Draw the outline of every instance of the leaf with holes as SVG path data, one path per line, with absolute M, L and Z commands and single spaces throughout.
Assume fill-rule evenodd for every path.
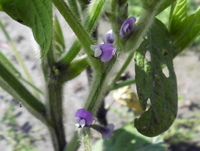
M 42 51 L 41 52 L 42 57 L 43 59 L 46 55 L 49 49 L 51 43 L 52 35 L 52 4 L 50 0 L 0 0 L 0 4 L 4 12 L 5 12 L 11 17 L 15 20 L 31 28 L 35 39 L 40 46 Z
M 142 134 L 151 137 L 158 135 L 163 132 L 167 130 L 172 124 L 176 117 L 177 113 L 177 88 L 175 72 L 174 71 L 172 59 L 173 54 L 172 40 L 171 42 L 170 36 L 164 24 L 157 20 L 156 20 L 148 33 L 147 37 L 136 52 L 135 55 L 136 86 L 137 86 L 138 96 L 141 102 L 141 105 L 145 111 L 138 119 L 135 119 L 135 125 L 138 131 Z M 165 75 L 163 71 L 164 65 L 168 70 L 169 75 Z M 146 59 L 145 55 L 149 51 L 151 59 L 149 60 Z M 148 109 L 148 99 L 150 102 L 150 106 Z

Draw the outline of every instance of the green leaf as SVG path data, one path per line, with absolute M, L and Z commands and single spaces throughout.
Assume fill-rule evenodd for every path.
M 0 0 L 0 4 L 5 12 L 11 17 L 15 20 L 31 28 L 35 39 L 40 46 L 42 51 L 41 50 L 41 55 L 43 59 L 47 54 L 51 43 L 52 33 L 52 4 L 50 0 Z
M 96 143 L 93 147 L 93 150 L 98 151 L 147 151 L 145 150 L 152 151 L 166 151 L 166 146 L 162 141 L 161 139 L 155 143 L 152 143 L 152 138 L 148 138 L 143 136 L 137 132 L 133 125 L 133 123 L 130 123 L 128 124 L 122 128 L 114 131 L 113 136 L 108 140 L 101 140 Z
M 136 82 L 138 96 L 141 102 L 141 105 L 145 111 L 138 119 L 135 119 L 135 125 L 138 131 L 142 134 L 146 136 L 152 137 L 158 135 L 163 132 L 167 130 L 172 124 L 176 117 L 177 111 L 177 88 L 175 72 L 174 71 L 172 59 L 173 59 L 173 48 L 169 33 L 164 24 L 157 20 L 156 19 L 148 33 L 147 37 L 136 52 L 135 55 L 136 64 L 135 62 Z M 165 75 L 163 71 L 163 66 L 166 66 L 169 75 Z M 150 53 L 150 59 L 147 59 L 146 55 L 147 51 Z M 150 101 L 150 107 L 147 109 L 148 101 Z
M 172 15 L 170 21 L 170 32 L 177 37 L 181 35 L 179 34 L 182 34 L 182 32 L 185 27 L 184 23 L 187 18 L 188 14 L 187 16 L 187 0 L 178 0 L 173 10 Z
M 37 118 L 41 120 L 42 122 L 47 123 L 46 111 L 44 105 L 31 94 L 18 80 L 3 64 L 4 63 L 0 62 L 0 86 L 6 91 L 10 94 L 16 99 L 21 102 L 23 106 L 25 106 L 28 110 L 30 112 Z
M 178 0 L 164 0 L 160 6 L 157 12 L 157 14 L 161 13 L 161 12 L 171 5 Z
M 185 33 L 178 39 L 176 39 L 176 50 L 177 48 L 176 52 L 178 53 L 185 49 L 186 48 L 193 43 L 196 38 L 200 35 L 200 6 L 195 13 L 190 15 L 185 21 L 184 26 L 185 24 L 185 28 L 184 28 L 179 32 Z
M 53 25 L 54 29 L 54 41 L 53 41 L 56 53 L 56 55 L 58 55 L 60 57 L 64 51 L 66 47 L 65 45 L 65 41 L 61 27 L 58 19 L 56 15 L 54 21 L 54 27 Z

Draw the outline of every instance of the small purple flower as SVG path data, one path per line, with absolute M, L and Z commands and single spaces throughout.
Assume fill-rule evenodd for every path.
M 81 109 L 77 110 L 77 111 L 75 115 L 75 123 L 78 128 L 83 128 L 83 127 L 91 125 L 93 122 L 94 118 L 91 112 L 87 111 L 84 109 Z
M 132 31 L 134 27 L 135 21 L 136 23 L 136 18 L 134 17 L 129 17 L 131 18 L 126 19 L 122 25 L 120 31 L 120 35 L 123 37 Z
M 111 60 L 115 53 L 115 49 L 112 44 L 108 43 L 104 44 L 96 45 L 91 45 L 91 48 L 94 52 L 94 57 L 100 57 L 101 62 L 107 62 Z
M 114 125 L 112 124 L 107 125 L 106 127 L 104 127 L 97 125 L 92 125 L 91 127 L 96 130 L 102 134 L 102 138 L 105 139 L 111 138 L 110 137 L 112 134 L 114 130 Z
M 107 32 L 102 39 L 105 44 L 108 43 L 112 44 L 114 41 L 115 36 L 112 30 L 111 30 Z

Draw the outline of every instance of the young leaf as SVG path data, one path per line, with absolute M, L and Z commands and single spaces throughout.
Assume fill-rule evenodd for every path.
M 167 130 L 172 124 L 176 117 L 177 111 L 177 88 L 175 72 L 174 71 L 172 59 L 173 59 L 173 48 L 169 33 L 166 28 L 164 24 L 157 20 L 156 19 L 148 33 L 147 37 L 136 52 L 135 55 L 136 84 L 139 98 L 141 102 L 141 105 L 145 111 L 139 118 L 140 119 L 135 119 L 135 125 L 138 131 L 142 134 L 146 136 L 152 137 L 158 135 L 163 132 Z M 162 70 L 164 64 L 168 71 L 169 75 L 165 75 Z M 150 54 L 150 60 L 145 57 L 146 56 L 147 50 Z M 148 99 L 150 102 L 150 106 L 147 110 Z
M 54 29 L 54 38 L 53 36 L 54 40 L 54 45 L 56 53 L 57 56 L 58 54 L 59 58 L 64 51 L 66 47 L 65 46 L 65 41 L 61 27 L 58 19 L 56 15 L 54 21 L 54 27 L 53 25 Z
M 181 29 L 185 31 L 181 38 L 180 39 L 176 39 L 176 54 L 179 53 L 191 44 L 200 34 L 200 6 L 195 13 L 190 15 L 185 21 L 184 26 L 185 24 L 185 30 Z M 183 34 L 183 31 L 182 32 Z
M 42 58 L 44 58 L 48 52 L 51 43 L 52 33 L 52 5 L 50 0 L 0 0 L 0 4 L 2 7 L 3 11 L 4 11 L 11 17 L 15 20 L 31 28 L 35 39 L 40 46 L 42 51 L 41 50 L 41 54 Z
M 180 34 L 182 34 L 185 27 L 184 23 L 187 18 L 187 0 L 178 0 L 173 10 L 172 15 L 170 21 L 170 32 L 176 37 L 180 37 Z

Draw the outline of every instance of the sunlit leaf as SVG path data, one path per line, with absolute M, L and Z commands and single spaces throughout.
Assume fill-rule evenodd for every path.
M 200 34 L 200 6 L 195 13 L 190 15 L 185 21 L 184 26 L 185 24 L 185 31 L 183 28 L 184 35 L 179 39 L 177 39 L 176 44 L 176 48 L 178 49 L 177 52 L 179 52 L 186 48 L 187 47 L 194 42 L 194 41 Z
M 173 11 L 170 21 L 170 31 L 173 35 L 180 34 L 180 32 L 179 34 L 180 30 L 182 30 L 184 21 L 186 20 L 187 16 L 187 0 L 178 0 Z
M 174 40 L 175 48 L 175 55 L 174 57 L 191 44 L 200 34 L 200 8 L 197 9 L 196 12 L 190 15 L 188 15 L 187 10 L 187 0 L 178 0 L 172 12 L 170 23 L 170 32 L 172 35 Z
M 135 55 L 136 84 L 139 98 L 141 102 L 141 105 L 145 111 L 138 119 L 135 119 L 135 125 L 138 131 L 142 134 L 150 137 L 158 135 L 163 132 L 167 130 L 172 124 L 176 117 L 177 111 L 177 88 L 175 72 L 174 71 L 172 59 L 173 59 L 173 48 L 169 33 L 164 25 L 160 21 L 156 20 L 148 33 L 147 37 L 136 52 Z M 168 71 L 168 75 L 163 72 L 163 66 L 167 66 L 166 67 Z M 146 54 L 148 51 L 150 55 L 150 58 L 147 58 Z M 148 101 L 150 101 L 150 106 L 148 109 Z
M 157 14 L 161 13 L 161 12 L 171 5 L 178 0 L 164 0 L 158 9 Z
M 4 12 L 5 12 L 11 17 L 15 20 L 31 28 L 35 39 L 40 46 L 41 48 L 41 54 L 43 59 L 46 55 L 49 49 L 51 43 L 52 35 L 52 5 L 50 0 L 0 0 L 0 5 L 1 5 Z

